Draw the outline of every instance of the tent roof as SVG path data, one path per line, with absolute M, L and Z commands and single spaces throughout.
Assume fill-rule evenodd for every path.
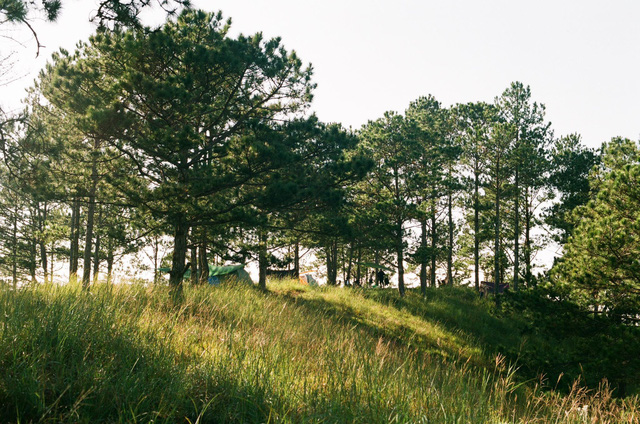
M 220 276 L 230 274 L 244 268 L 244 265 L 240 264 L 241 265 L 218 266 L 214 266 L 209 264 L 209 276 Z M 172 270 L 168 267 L 162 267 L 158 269 L 161 272 L 168 273 Z M 190 276 L 191 268 L 184 273 L 184 278 L 189 278 Z
M 244 267 L 244 265 L 217 266 L 209 265 L 209 276 L 218 276 L 230 274 L 237 271 L 237 270 L 245 268 Z

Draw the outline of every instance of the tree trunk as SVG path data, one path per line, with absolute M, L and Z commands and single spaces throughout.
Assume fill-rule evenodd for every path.
M 500 225 L 500 185 L 499 176 L 497 176 L 496 183 L 495 213 L 495 231 L 494 274 L 494 293 L 497 298 L 498 292 L 498 287 L 500 283 Z M 497 169 L 499 169 L 499 163 L 498 161 Z
M 156 284 L 158 283 L 160 278 L 159 263 L 159 238 L 156 234 L 154 237 L 153 251 L 154 271 L 154 283 Z
M 40 253 L 43 271 L 44 271 L 44 282 L 45 284 L 49 282 L 49 277 L 48 258 L 47 253 L 46 244 L 44 240 L 40 240 L 39 244 L 40 248 Z
M 431 287 L 436 287 L 436 245 L 437 241 L 436 220 L 436 216 L 435 205 L 432 205 L 431 216 L 431 250 L 430 254 L 431 260 L 430 276 L 430 280 Z M 435 199 L 432 200 L 435 201 Z
M 349 248 L 348 268 L 346 273 L 345 284 L 348 282 L 351 283 L 352 266 L 354 253 L 354 249 L 353 242 L 351 242 Z
M 300 254 L 299 250 L 300 244 L 298 239 L 296 239 L 294 249 L 294 262 L 295 278 L 298 279 L 300 275 Z
M 447 285 L 453 285 L 453 277 L 452 273 L 453 261 L 453 254 L 454 230 L 452 210 L 452 204 L 453 196 L 451 188 L 449 186 L 448 191 L 447 205 L 448 209 L 448 236 L 447 269 Z
M 209 276 L 208 258 L 207 256 L 208 242 L 206 229 L 203 228 L 201 241 L 198 253 L 198 259 L 199 281 L 200 284 L 207 284 Z
M 30 246 L 29 271 L 32 284 L 37 282 L 36 278 L 37 258 L 36 251 L 37 253 L 37 241 L 35 237 L 31 237 Z
M 428 263 L 426 254 L 428 246 L 427 243 L 427 222 L 426 218 L 422 218 L 420 224 L 421 222 L 421 238 L 420 247 L 422 251 L 420 257 L 420 283 L 421 293 L 423 296 L 426 295 L 427 283 L 427 269 Z
M 48 258 L 47 255 L 46 242 L 44 236 L 44 232 L 47 220 L 47 205 L 45 202 L 42 210 L 38 204 L 38 225 L 40 232 L 40 238 L 39 242 L 40 250 L 41 262 L 43 270 L 44 276 L 44 283 L 46 284 L 49 280 Z
M 333 265 L 332 278 L 333 285 L 337 285 L 337 281 L 338 261 L 338 243 L 337 239 L 333 241 L 332 246 L 332 261 Z
M 83 274 L 82 285 L 83 289 L 88 290 L 90 285 L 91 269 L 91 254 L 94 228 L 95 200 L 98 180 L 97 163 L 97 159 L 94 157 L 92 161 L 91 184 L 88 201 L 87 220 L 83 269 Z M 97 150 L 97 140 L 93 148 Z
M 107 284 L 111 284 L 113 280 L 113 272 L 114 258 L 113 243 L 112 239 L 108 236 L 107 259 Z
M 80 200 L 76 197 L 73 202 L 72 207 L 71 223 L 70 246 L 69 280 L 71 283 L 77 280 L 79 251 L 80 215 Z
M 186 257 L 189 226 L 184 217 L 181 216 L 176 219 L 174 227 L 174 249 L 170 274 L 169 284 L 173 288 L 174 296 L 179 296 L 182 292 L 182 282 L 185 269 L 185 261 Z
M 475 288 L 478 293 L 480 289 L 479 266 L 479 239 L 480 241 L 479 232 L 479 176 L 477 171 L 474 176 L 474 244 L 474 266 Z
M 93 279 L 94 283 L 98 281 L 99 274 L 100 258 L 100 246 L 101 240 L 100 233 L 97 231 L 96 236 L 94 256 Z M 98 220 L 98 226 L 102 225 L 101 224 L 102 218 L 102 207 L 99 207 Z
M 268 254 L 267 245 L 267 238 L 266 233 L 264 229 L 259 229 L 259 234 L 259 286 L 262 290 L 266 290 L 266 281 L 267 259 L 267 252 Z
M 358 246 L 357 264 L 356 269 L 356 274 L 355 283 L 358 287 L 362 285 L 361 280 L 361 266 L 360 266 L 362 255 L 362 247 Z
M 396 226 L 396 247 L 397 259 L 398 281 L 398 288 L 400 296 L 405 296 L 404 272 L 404 268 L 403 264 L 404 260 L 403 255 L 403 230 L 402 225 L 403 223 L 401 219 L 398 219 Z
M 529 198 L 528 187 L 525 193 L 525 234 L 524 249 L 525 273 L 525 283 L 527 287 L 530 287 L 532 283 L 532 274 L 531 270 L 532 266 L 531 259 L 531 240 L 530 236 L 531 222 L 531 213 L 529 205 L 530 197 Z
M 198 249 L 195 241 L 193 229 L 192 230 L 192 246 L 190 250 L 190 256 L 191 270 L 190 281 L 192 285 L 198 284 L 199 280 L 199 273 L 202 271 L 198 264 L 198 254 L 197 256 Z
M 514 275 L 513 279 L 514 285 L 513 289 L 516 291 L 518 290 L 519 276 L 519 234 L 520 230 L 519 225 L 520 225 L 519 220 L 520 219 L 519 214 L 519 168 L 520 167 L 516 166 L 515 173 L 515 206 L 514 245 Z
M 49 279 L 50 277 L 50 282 L 53 283 L 54 279 L 54 265 L 55 259 L 54 254 L 55 246 L 55 242 L 52 241 L 50 248 L 51 256 L 49 264 L 50 268 Z
M 17 264 L 18 260 L 17 256 L 18 242 L 18 207 L 16 206 L 14 207 L 13 216 L 12 241 L 12 279 L 13 289 L 16 290 L 17 288 Z
M 327 283 L 330 285 L 337 285 L 337 251 L 338 253 L 337 244 L 337 240 L 333 240 L 330 244 L 327 249 Z

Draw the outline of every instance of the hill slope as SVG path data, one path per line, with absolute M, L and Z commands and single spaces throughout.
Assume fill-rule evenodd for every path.
M 539 393 L 533 385 L 518 383 L 515 367 L 509 367 L 497 352 L 500 346 L 516 346 L 520 339 L 509 325 L 489 314 L 489 305 L 464 289 L 430 291 L 426 299 L 411 291 L 403 300 L 392 291 L 305 287 L 287 282 L 271 285 L 266 293 L 244 285 L 186 288 L 183 302 L 173 303 L 166 288 L 97 285 L 87 294 L 75 286 L 37 286 L 16 291 L 0 288 L 0 422 L 456 422 L 583 422 L 585 397 L 582 391 L 567 397 Z M 605 397 L 598 397 L 597 414 L 612 414 L 610 422 L 634 422 L 633 407 L 620 409 Z

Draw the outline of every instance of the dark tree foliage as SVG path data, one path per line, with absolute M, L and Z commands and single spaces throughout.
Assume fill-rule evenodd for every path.
M 551 157 L 551 172 L 549 176 L 549 185 L 556 190 L 560 200 L 547 209 L 546 222 L 559 232 L 553 237 L 561 244 L 565 244 L 573 232 L 575 223 L 570 216 L 574 209 L 587 203 L 590 197 L 591 191 L 589 184 L 589 174 L 600 162 L 600 157 L 597 151 L 585 147 L 581 142 L 580 135 L 572 134 L 556 140 L 553 147 Z
M 141 13 L 144 9 L 157 5 L 169 16 L 175 15 L 179 9 L 191 7 L 191 0 L 97 0 L 95 12 L 91 20 L 101 27 L 124 28 L 143 28 Z M 42 46 L 38 34 L 32 23 L 43 15 L 49 21 L 55 21 L 64 7 L 63 0 L 0 0 L 0 24 L 7 23 L 25 25 L 32 33 L 36 41 L 38 55 Z
M 518 363 L 520 375 L 534 379 L 543 376 L 545 386 L 569 392 L 574 381 L 578 380 L 583 385 L 596 389 L 604 378 L 616 389 L 614 393 L 617 397 L 624 397 L 640 383 L 640 332 L 638 327 L 621 324 L 602 314 L 595 316 L 582 305 L 576 302 L 570 287 L 554 284 L 543 283 L 533 289 L 507 294 L 502 305 L 501 316 L 515 322 L 521 332 L 523 342 L 517 351 L 506 351 L 502 352 Z
M 640 148 L 637 143 L 626 139 L 616 138 L 604 146 L 601 169 L 591 177 L 591 187 L 594 192 L 593 198 L 574 212 L 575 225 L 573 233 L 564 247 L 565 254 L 554 271 L 557 283 L 567 286 L 574 300 L 597 315 L 604 315 L 615 321 L 633 324 L 639 323 L 640 305 L 640 230 Z
M 190 0 L 97 0 L 96 5 L 97 9 L 93 18 L 100 26 L 113 25 L 118 26 L 137 27 L 141 26 L 140 15 L 144 8 L 156 5 L 172 16 L 182 7 L 190 7 Z M 4 16 L 4 22 L 18 22 L 27 23 L 35 13 L 43 13 L 49 21 L 56 21 L 64 5 L 62 0 L 0 0 L 0 16 Z

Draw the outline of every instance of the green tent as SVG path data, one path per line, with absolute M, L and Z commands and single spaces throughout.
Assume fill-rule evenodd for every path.
M 235 281 L 242 282 L 253 283 L 248 272 L 244 269 L 244 265 L 216 266 L 209 264 L 209 274 L 208 282 L 212 285 L 217 285 L 224 282 L 233 280 Z M 183 274 L 183 279 L 189 279 L 191 275 L 191 269 L 189 269 Z M 166 273 L 170 272 L 170 268 L 164 267 L 158 270 Z
M 234 280 L 240 282 L 253 283 L 248 272 L 244 269 L 244 265 L 217 266 L 209 265 L 209 284 L 216 285 L 226 281 Z

